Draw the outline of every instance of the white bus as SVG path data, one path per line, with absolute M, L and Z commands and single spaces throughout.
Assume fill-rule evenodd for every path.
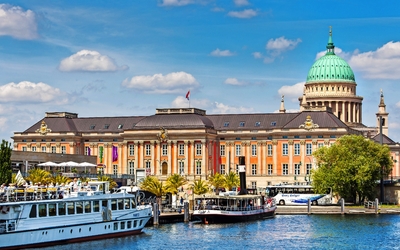
M 309 199 L 312 205 L 325 205 L 332 204 L 332 193 L 331 189 L 327 190 L 324 194 L 318 194 L 314 193 L 313 187 L 310 185 L 276 185 L 272 186 L 267 186 L 265 191 L 267 196 L 274 198 L 276 203 L 280 205 L 307 205 Z

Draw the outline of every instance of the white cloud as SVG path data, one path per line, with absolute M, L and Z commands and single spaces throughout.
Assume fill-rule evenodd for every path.
M 8 5 L 9 4 L 0 4 L 0 36 L 10 36 L 14 38 L 30 40 L 38 37 L 37 30 L 37 25 L 35 15 L 35 13 L 30 10 L 24 11 L 21 7 Z
M 241 82 L 239 81 L 235 78 L 227 78 L 224 83 L 230 85 L 234 85 L 239 86 L 247 84 L 245 82 Z
M 267 42 L 266 47 L 267 51 L 269 51 L 273 56 L 277 56 L 283 52 L 290 50 L 293 50 L 301 41 L 301 39 L 291 40 L 287 39 L 286 40 L 284 36 L 274 39 L 271 39 Z
M 23 81 L 17 84 L 13 82 L 0 86 L 0 102 L 6 103 L 9 102 L 37 103 L 42 103 L 53 102 L 57 104 L 62 104 L 68 102 L 67 94 L 61 91 L 60 89 L 52 87 L 50 85 L 40 82 L 36 84 L 28 81 Z
M 295 85 L 289 86 L 286 85 L 281 87 L 278 91 L 279 95 L 284 96 L 287 98 L 291 101 L 294 102 L 299 102 L 298 98 L 302 96 L 303 94 L 304 86 L 305 82 L 301 82 L 297 83 Z
M 187 89 L 193 89 L 199 85 L 196 79 L 192 75 L 185 72 L 174 72 L 166 75 L 159 74 L 149 75 L 135 76 L 130 79 L 126 79 L 122 82 L 122 86 L 128 88 L 134 89 L 145 93 L 149 93 L 153 94 L 155 93 L 160 94 L 182 93 L 186 94 Z
M 334 53 L 338 56 L 347 61 L 350 59 L 352 54 L 350 53 L 348 52 L 344 52 L 341 48 L 337 47 L 334 48 Z M 315 61 L 326 54 L 326 50 L 324 51 L 320 51 L 322 52 L 317 53 Z M 352 53 L 358 53 L 356 49 L 356 51 Z
M 82 50 L 74 54 L 69 57 L 64 59 L 60 62 L 59 69 L 61 71 L 79 71 L 100 72 L 104 72 L 121 70 L 125 70 L 129 67 L 126 66 L 118 67 L 115 63 L 113 59 L 105 55 L 101 55 L 99 52 L 95 51 L 86 50 Z
M 184 6 L 190 4 L 192 4 L 196 1 L 190 0 L 162 0 L 160 5 L 163 6 Z
M 218 47 L 217 49 L 211 52 L 210 55 L 218 57 L 225 57 L 232 56 L 235 54 L 231 52 L 232 51 L 226 50 L 220 50 Z
M 226 10 L 224 8 L 218 7 L 214 7 L 210 10 L 214 12 L 223 12 Z
M 248 0 L 234 0 L 234 4 L 237 6 L 244 6 L 249 5 L 249 4 Z
M 252 54 L 255 59 L 259 59 L 263 57 L 263 55 L 259 52 L 253 52 Z
M 400 79 L 400 70 L 398 70 L 400 67 L 400 42 L 394 42 L 392 41 L 385 44 L 381 47 L 376 50 L 362 53 L 355 52 L 350 58 L 349 63 L 353 70 L 361 72 L 364 78 L 373 79 Z
M 239 18 L 251 18 L 257 16 L 258 12 L 252 9 L 245 9 L 247 10 L 239 11 L 230 11 L 228 14 L 229 16 Z
M 206 109 L 212 105 L 212 104 L 213 103 L 206 99 L 195 99 L 191 98 L 190 101 L 190 106 L 199 108 L 204 109 Z M 189 107 L 189 102 L 185 97 L 184 95 L 176 97 L 171 104 L 171 107 L 178 108 L 184 108 Z
M 214 106 L 212 110 L 212 113 L 216 114 L 220 114 L 237 113 L 250 113 L 254 112 L 254 109 L 252 108 L 248 108 L 240 106 L 241 107 L 235 107 L 226 105 L 222 103 L 215 102 Z

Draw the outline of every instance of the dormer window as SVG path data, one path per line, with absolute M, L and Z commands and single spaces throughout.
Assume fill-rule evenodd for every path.
M 229 122 L 225 122 L 224 125 L 224 127 L 228 127 L 229 126 Z
M 276 126 L 276 121 L 272 122 L 271 121 L 271 126 Z
M 255 127 L 260 127 L 260 122 L 258 121 L 259 122 L 255 122 Z
M 118 126 L 118 129 L 122 129 L 123 127 L 122 123 L 121 125 L 120 123 Z
M 244 127 L 245 123 L 244 121 L 243 121 L 239 123 L 239 127 Z
M 90 130 L 94 130 L 95 126 L 96 125 L 90 125 Z
M 110 124 L 109 126 L 109 124 L 105 124 L 104 127 L 104 129 L 109 129 Z

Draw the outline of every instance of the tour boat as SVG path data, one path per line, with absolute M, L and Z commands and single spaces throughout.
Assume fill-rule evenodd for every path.
M 9 190 L 4 194 L 0 203 L 0 249 L 15 249 L 44 246 L 75 242 L 137 234 L 141 233 L 144 227 L 152 215 L 152 206 L 139 204 L 136 194 L 105 192 L 108 183 L 104 182 L 91 183 L 90 190 L 72 192 L 66 189 L 63 193 L 54 188 L 40 188 L 31 193 L 26 190 Z
M 195 199 L 194 210 L 192 216 L 198 220 L 205 224 L 218 223 L 230 223 L 241 222 L 264 219 L 273 217 L 275 214 L 276 207 L 274 199 L 266 197 L 260 194 L 248 194 L 246 188 L 245 157 L 239 156 L 239 165 L 238 165 L 240 181 L 240 190 L 236 195 L 236 192 L 224 192 L 218 195 L 204 195 Z
M 205 224 L 224 223 L 231 223 L 258 220 L 274 217 L 276 208 L 274 200 L 260 195 L 238 195 L 227 192 L 220 195 L 208 195 L 195 200 L 196 205 L 192 215 L 196 219 Z

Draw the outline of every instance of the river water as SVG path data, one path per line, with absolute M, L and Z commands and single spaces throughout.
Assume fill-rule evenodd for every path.
M 95 250 L 156 249 L 247 249 L 333 249 L 400 249 L 400 215 L 360 215 L 277 215 L 271 219 L 246 223 L 213 225 L 204 225 L 193 222 L 161 225 L 157 227 L 146 227 L 143 234 L 132 236 L 51 247 L 40 249 L 45 250 L 53 249 L 62 250 L 80 249 L 85 250 Z

